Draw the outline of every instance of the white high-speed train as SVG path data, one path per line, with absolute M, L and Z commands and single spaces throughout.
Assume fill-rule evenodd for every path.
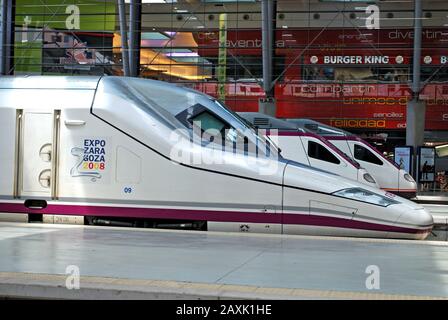
M 367 171 L 332 144 L 320 136 L 306 131 L 293 123 L 283 120 L 258 112 L 238 112 L 238 115 L 258 130 L 265 130 L 265 132 L 258 131 L 267 135 L 281 150 L 281 155 L 285 158 L 293 160 L 297 162 L 328 171 L 359 182 L 375 188 L 379 187 L 374 178 Z
M 349 156 L 356 161 L 370 173 L 374 176 L 381 189 L 388 191 L 407 198 L 415 198 L 417 191 L 417 184 L 410 174 L 388 159 L 380 152 L 366 141 L 346 131 L 320 123 L 310 119 L 286 119 L 308 132 L 317 134 L 323 137 Z
M 424 239 L 434 226 L 432 216 L 420 205 L 378 189 L 282 158 L 276 149 L 216 100 L 198 92 L 157 81 L 120 77 L 31 77 L 0 77 L 0 164 L 0 212 L 15 212 L 34 216 L 42 214 L 80 215 L 90 217 L 88 221 L 130 219 L 147 222 L 151 226 L 191 226 L 208 230 L 324 235 Z

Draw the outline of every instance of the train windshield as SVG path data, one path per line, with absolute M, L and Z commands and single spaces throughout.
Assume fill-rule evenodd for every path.
M 257 155 L 277 156 L 279 152 L 267 140 L 260 135 L 220 102 L 211 97 L 193 90 L 162 82 L 143 79 L 127 79 L 123 83 L 136 99 L 140 108 L 158 119 L 172 130 L 185 130 L 191 139 L 195 134 L 200 135 L 201 145 L 217 148 L 233 143 L 233 149 L 247 153 L 253 153 Z M 192 141 L 199 142 L 194 137 Z

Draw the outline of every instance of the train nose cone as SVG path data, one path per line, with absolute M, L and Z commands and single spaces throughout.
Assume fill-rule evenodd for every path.
M 410 210 L 405 213 L 399 218 L 397 222 L 397 226 L 403 227 L 409 229 L 410 238 L 422 240 L 426 238 L 431 231 L 433 227 L 434 223 L 432 215 L 425 209 L 421 208 L 423 209 L 418 209 Z

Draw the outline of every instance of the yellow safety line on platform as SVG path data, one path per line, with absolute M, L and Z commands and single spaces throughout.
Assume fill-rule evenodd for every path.
M 135 292 L 144 294 L 147 293 L 176 293 L 180 295 L 193 295 L 224 299 L 228 298 L 255 299 L 344 299 L 367 300 L 448 300 L 448 297 L 427 296 L 392 294 L 387 294 L 375 292 L 360 292 L 304 289 L 298 288 L 276 288 L 240 285 L 184 282 L 165 280 L 148 280 L 113 278 L 86 276 L 82 276 L 80 281 L 81 288 L 101 290 L 115 290 Z M 32 273 L 0 272 L 0 285 L 4 284 L 13 285 L 33 285 L 53 288 L 58 288 L 65 287 L 66 275 L 57 275 Z

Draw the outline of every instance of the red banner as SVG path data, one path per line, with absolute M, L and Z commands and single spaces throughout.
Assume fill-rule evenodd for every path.
M 308 56 L 325 52 L 338 53 L 338 55 L 345 55 L 356 54 L 364 56 L 377 56 L 386 55 L 394 58 L 398 55 L 411 58 L 414 34 L 413 29 L 392 29 L 368 30 L 361 32 L 357 29 L 328 29 L 323 32 L 321 28 L 317 29 L 297 30 L 285 29 L 276 31 L 275 36 L 276 55 L 296 56 L 305 48 Z M 262 38 L 260 29 L 252 30 L 243 29 L 235 30 L 228 30 L 226 45 L 230 55 L 261 55 Z M 431 63 L 441 63 L 441 56 L 445 56 L 448 39 L 448 32 L 443 29 L 428 28 L 423 30 L 422 35 L 423 57 L 427 55 L 433 56 Z M 195 32 L 193 36 L 198 46 L 198 53 L 202 56 L 217 56 L 219 45 L 219 31 Z
M 283 118 L 311 118 L 337 127 L 348 128 L 383 129 L 404 129 L 406 125 L 406 107 L 408 100 L 411 96 L 408 85 L 392 84 L 321 84 L 276 84 L 275 89 L 275 95 L 277 102 L 277 116 Z M 448 130 L 448 84 L 428 84 L 419 97 L 426 102 L 426 120 L 425 129 L 430 130 Z M 235 83 L 226 84 L 226 104 L 235 111 L 258 111 L 258 99 L 264 96 L 262 89 L 257 83 Z M 195 88 L 217 98 L 217 83 L 198 83 Z

